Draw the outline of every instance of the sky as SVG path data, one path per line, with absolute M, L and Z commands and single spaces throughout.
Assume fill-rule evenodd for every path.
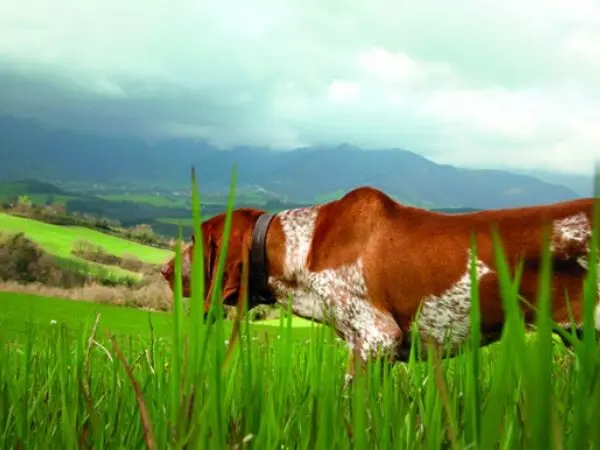
M 284 150 L 303 146 L 348 143 L 366 148 L 404 148 L 421 154 L 437 162 L 469 167 L 534 169 L 576 174 L 592 174 L 595 161 L 600 161 L 600 32 L 600 0 L 458 0 L 448 1 L 336 0 L 221 0 L 217 2 L 177 0 L 21 0 L 0 5 L 0 113 L 35 118 L 51 125 L 107 133 L 129 134 L 148 140 L 169 137 L 206 139 L 221 147 L 252 145 Z

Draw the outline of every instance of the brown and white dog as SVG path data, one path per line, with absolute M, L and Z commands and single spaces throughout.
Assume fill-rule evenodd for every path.
M 362 187 L 351 191 L 338 200 L 315 206 L 287 210 L 271 215 L 257 209 L 237 209 L 232 213 L 231 232 L 223 279 L 223 304 L 235 304 L 241 285 L 242 260 L 252 260 L 249 293 L 255 303 L 276 302 L 287 306 L 289 299 L 294 314 L 320 323 L 330 317 L 338 335 L 347 342 L 353 355 L 363 362 L 378 349 L 395 359 L 405 361 L 411 348 L 407 336 L 417 311 L 421 307 L 417 327 L 422 338 L 439 343 L 451 329 L 451 344 L 455 350 L 468 338 L 470 325 L 470 261 L 471 234 L 475 237 L 480 297 L 481 330 L 484 346 L 500 337 L 504 319 L 493 247 L 492 230 L 498 231 L 511 271 L 522 257 L 524 263 L 519 294 L 535 305 L 542 250 L 542 227 L 548 226 L 553 261 L 552 296 L 552 317 L 557 324 L 568 325 L 571 311 L 576 322 L 581 326 L 583 309 L 583 285 L 592 230 L 593 197 L 548 205 L 458 214 L 444 214 L 402 205 L 377 189 Z M 221 244 L 225 215 L 221 214 L 204 222 L 202 226 L 206 286 L 210 286 Z M 182 270 L 184 297 L 189 295 L 193 244 L 184 250 Z M 174 259 L 162 267 L 163 276 L 173 287 Z M 526 323 L 534 320 L 534 313 L 526 306 L 522 306 Z M 600 306 L 595 309 L 595 327 L 600 329 Z M 207 294 L 205 308 L 211 304 Z

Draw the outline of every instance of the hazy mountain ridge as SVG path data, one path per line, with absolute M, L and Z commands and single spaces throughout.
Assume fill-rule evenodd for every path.
M 401 149 L 365 150 L 346 144 L 331 148 L 311 147 L 288 151 L 275 151 L 259 148 L 237 148 L 222 151 L 206 142 L 180 139 L 149 144 L 139 140 L 47 129 L 30 121 L 5 117 L 0 119 L 0 157 L 3 163 L 0 167 L 0 178 L 33 178 L 50 182 L 63 180 L 108 183 L 126 182 L 153 185 L 189 185 L 190 164 L 195 164 L 201 189 L 213 191 L 228 191 L 233 164 L 238 163 L 238 187 L 258 187 L 299 202 L 313 202 L 316 196 L 338 191 L 347 191 L 360 185 L 372 185 L 405 202 L 432 208 L 462 207 L 473 208 L 495 208 L 547 203 L 577 198 L 582 195 L 563 185 L 546 182 L 532 176 L 497 170 L 477 170 L 437 164 L 415 153 Z
M 532 176 L 548 183 L 564 185 L 568 187 L 577 193 L 582 196 L 593 196 L 594 188 L 594 182 L 593 169 L 590 168 L 590 176 L 580 175 L 555 173 L 539 170 L 514 170 L 513 173 Z

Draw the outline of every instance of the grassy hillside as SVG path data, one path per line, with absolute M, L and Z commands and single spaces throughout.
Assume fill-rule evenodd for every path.
M 5 232 L 11 234 L 24 231 L 25 236 L 39 244 L 46 252 L 67 261 L 73 261 L 86 268 L 89 272 L 100 275 L 109 273 L 111 277 L 135 279 L 140 279 L 140 274 L 125 269 L 120 267 L 104 265 L 99 263 L 86 260 L 71 253 L 78 241 L 86 241 L 103 248 L 106 253 L 122 257 L 133 256 L 146 263 L 160 264 L 166 260 L 172 255 L 171 251 L 147 246 L 86 228 L 53 225 L 30 219 L 13 216 L 5 213 L 0 213 L 0 232 Z
M 22 231 L 33 240 L 37 242 L 49 253 L 62 257 L 71 257 L 71 251 L 78 240 L 86 240 L 104 248 L 109 253 L 121 256 L 129 254 L 135 256 L 143 261 L 153 263 L 160 263 L 169 258 L 172 252 L 147 246 L 116 237 L 104 234 L 100 232 L 81 227 L 72 227 L 52 225 L 33 220 L 0 213 L 0 230 L 12 233 Z
M 25 180 L 21 181 L 0 181 L 0 203 L 5 203 L 14 202 L 17 197 L 26 195 L 31 202 L 36 205 L 53 204 L 65 204 L 69 201 L 77 198 L 77 196 L 65 191 L 58 187 L 52 184 L 31 180 Z

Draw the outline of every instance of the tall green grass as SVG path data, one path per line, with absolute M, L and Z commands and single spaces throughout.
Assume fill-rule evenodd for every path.
M 98 321 L 88 324 L 76 337 L 63 327 L 44 329 L 29 326 L 26 340 L 19 345 L 3 339 L 0 349 L 0 443 L 3 448 L 178 448 L 329 449 L 333 448 L 454 449 L 571 449 L 600 448 L 600 386 L 598 376 L 600 353 L 594 332 L 593 315 L 597 293 L 598 212 L 586 286 L 584 333 L 582 341 L 564 333 L 575 344 L 571 351 L 551 337 L 555 325 L 550 318 L 550 255 L 547 244 L 542 259 L 539 296 L 534 303 L 537 309 L 534 335 L 528 335 L 519 306 L 518 286 L 520 271 L 512 272 L 496 235 L 496 259 L 507 323 L 499 343 L 480 349 L 479 332 L 475 326 L 465 349 L 453 359 L 443 359 L 442 350 L 420 341 L 416 329 L 412 329 L 412 352 L 408 363 L 390 366 L 383 361 L 371 361 L 347 390 L 343 388 L 347 354 L 329 327 L 314 326 L 309 342 L 295 342 L 289 314 L 281 317 L 278 338 L 269 341 L 252 335 L 247 315 L 239 323 L 237 345 L 228 346 L 219 309 L 225 247 L 218 258 L 217 288 L 210 299 L 214 322 L 203 320 L 204 277 L 194 276 L 189 316 L 183 314 L 181 280 L 175 285 L 171 339 L 117 338 L 97 334 Z M 471 319 L 475 325 L 480 322 L 478 285 L 473 282 Z M 195 228 L 199 230 L 200 200 L 195 177 L 192 173 Z M 228 237 L 233 209 L 236 174 L 234 170 L 225 226 Z M 202 274 L 203 258 L 197 244 L 192 273 Z M 176 249 L 176 276 L 181 275 L 181 246 Z M 473 245 L 473 262 L 478 249 Z M 417 356 L 427 349 L 424 359 Z

